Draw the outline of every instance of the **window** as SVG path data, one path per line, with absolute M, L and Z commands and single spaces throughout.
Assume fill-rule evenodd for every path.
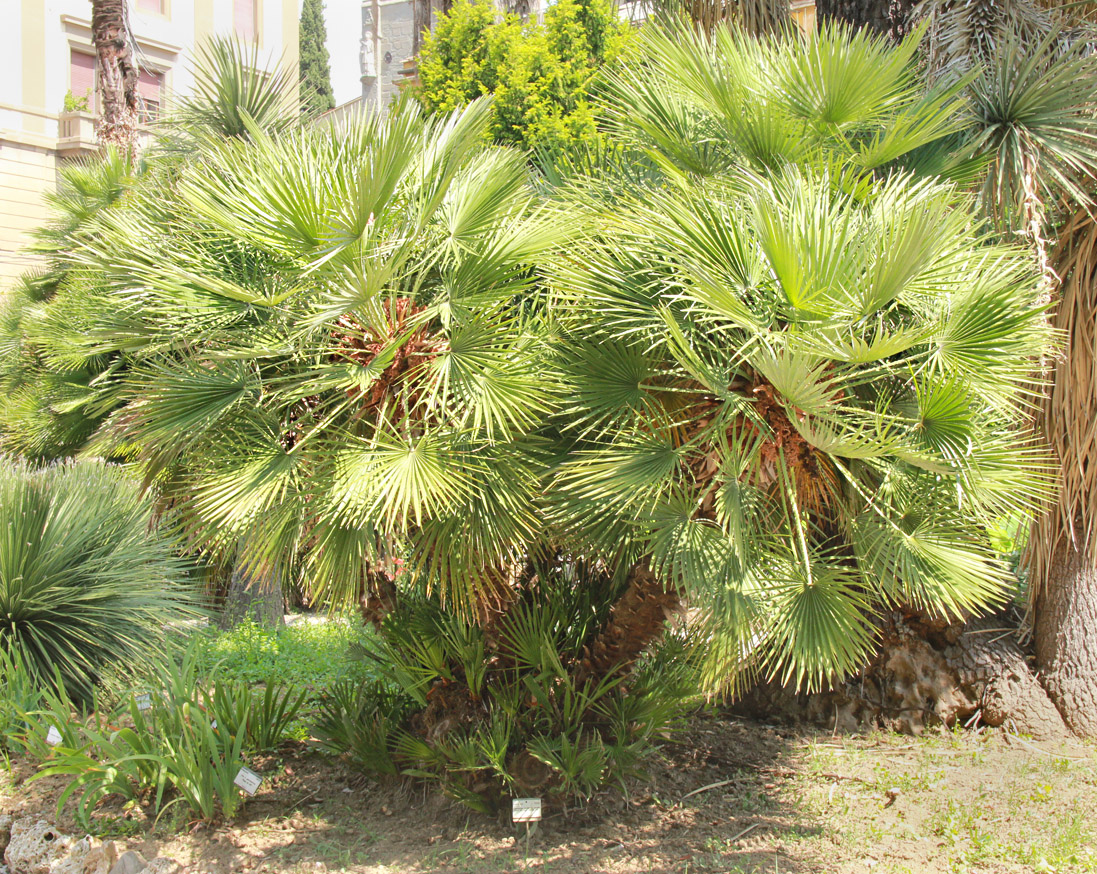
M 256 37 L 256 0 L 234 0 L 234 31 L 242 40 L 254 41 Z
M 142 104 L 140 121 L 147 122 L 155 120 L 159 115 L 162 99 L 162 94 L 164 82 L 164 72 L 143 69 L 139 71 L 138 90 Z
M 160 14 L 164 14 L 164 6 L 165 0 L 137 0 L 137 10 L 144 12 L 152 12 Z
M 70 49 L 70 89 L 76 108 L 92 111 L 96 105 L 97 97 L 95 91 L 96 59 L 94 55 Z

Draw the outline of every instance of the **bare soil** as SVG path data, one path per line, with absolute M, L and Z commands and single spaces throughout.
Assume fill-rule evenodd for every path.
M 102 805 L 96 829 L 150 858 L 162 854 L 179 860 L 188 874 L 380 872 L 552 872 L 556 874 L 668 872 L 966 872 L 1097 871 L 1097 751 L 1091 746 L 1042 744 L 1002 731 L 933 734 L 915 738 L 900 735 L 836 736 L 736 720 L 722 713 L 698 716 L 667 744 L 645 780 L 601 793 L 583 807 L 547 806 L 546 817 L 527 838 L 524 827 L 475 814 L 414 784 L 378 785 L 301 745 L 252 764 L 267 779 L 233 824 L 210 827 L 188 824 L 178 806 L 153 824 L 141 809 Z M 7 773 L 0 769 L 0 812 L 53 816 L 63 781 L 51 778 L 26 784 L 34 769 L 16 759 Z M 78 831 L 66 810 L 57 825 L 70 832 Z

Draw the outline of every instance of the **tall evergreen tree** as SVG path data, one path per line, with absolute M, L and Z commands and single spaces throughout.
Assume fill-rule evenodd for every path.
M 326 45 L 327 35 L 323 15 L 323 0 L 304 0 L 300 22 L 299 37 L 300 59 L 300 95 L 302 112 L 320 112 L 333 108 L 335 104 L 330 75 L 330 59 Z

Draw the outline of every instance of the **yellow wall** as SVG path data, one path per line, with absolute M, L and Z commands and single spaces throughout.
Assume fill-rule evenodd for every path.
M 299 15 L 296 0 L 281 0 L 282 6 L 282 24 L 284 59 L 283 63 L 290 69 L 296 71 L 299 63 Z
M 43 198 L 44 193 L 55 188 L 57 158 L 52 150 L 5 140 L 0 146 L 0 292 L 35 263 L 34 257 L 19 249 L 31 241 L 29 232 L 44 223 L 50 217 Z
M 22 25 L 21 39 L 22 57 L 22 101 L 24 105 L 36 109 L 46 110 L 46 80 L 42 64 L 47 55 L 46 36 L 45 3 L 40 0 L 23 0 L 21 13 Z M 45 132 L 45 120 L 39 117 L 24 116 L 24 129 L 36 133 Z

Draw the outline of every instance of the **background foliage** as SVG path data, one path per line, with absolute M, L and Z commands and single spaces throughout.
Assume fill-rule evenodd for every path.
M 331 79 L 326 27 L 323 17 L 324 0 L 304 0 L 300 19 L 299 36 L 300 58 L 299 63 L 301 112 L 315 114 L 333 108 L 335 104 Z
M 601 66 L 612 63 L 625 52 L 630 32 L 626 24 L 620 22 L 611 4 L 602 0 L 563 0 L 547 8 L 542 25 L 535 22 L 525 23 L 512 14 L 497 21 L 494 4 L 480 0 L 460 0 L 440 20 L 426 40 L 419 61 L 420 88 L 416 93 L 419 100 L 431 112 L 451 110 L 487 94 L 494 94 L 491 134 L 499 141 L 529 148 L 539 147 L 555 149 L 598 139 L 590 93 Z

